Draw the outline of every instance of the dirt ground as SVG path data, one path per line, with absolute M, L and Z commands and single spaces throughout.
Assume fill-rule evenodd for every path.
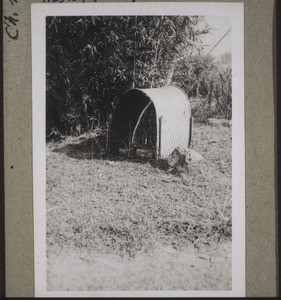
M 194 125 L 193 148 L 204 157 L 203 161 L 190 163 L 187 170 L 174 174 L 160 169 L 150 162 L 113 159 L 93 159 L 86 148 L 81 147 L 81 139 L 68 139 L 60 143 L 47 143 L 47 288 L 52 291 L 81 290 L 87 291 L 92 290 L 227 290 L 231 288 L 231 234 L 232 230 L 231 207 L 231 127 L 202 125 Z
M 66 291 L 103 290 L 226 290 L 231 289 L 231 243 L 220 244 L 217 249 L 209 247 L 199 251 L 177 251 L 173 248 L 160 246 L 153 251 L 145 255 L 141 253 L 132 259 L 124 258 L 118 255 L 108 254 L 104 254 L 96 252 L 70 249 L 63 251 L 58 255 L 54 254 L 50 256 L 48 268 L 48 285 L 50 290 Z

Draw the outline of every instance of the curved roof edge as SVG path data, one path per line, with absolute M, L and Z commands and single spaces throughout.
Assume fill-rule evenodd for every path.
M 119 101 L 120 100 L 124 97 L 131 92 L 137 91 L 142 93 L 146 96 L 149 97 L 153 102 L 153 100 L 151 97 L 151 93 L 148 92 L 150 91 L 155 91 L 156 93 L 156 90 L 160 91 L 160 90 L 164 91 L 164 89 L 165 89 L 169 90 L 174 89 L 181 92 L 185 98 L 189 101 L 189 99 L 187 95 L 183 89 L 175 85 L 169 85 L 169 86 L 154 88 L 133 88 L 126 91 L 119 97 Z

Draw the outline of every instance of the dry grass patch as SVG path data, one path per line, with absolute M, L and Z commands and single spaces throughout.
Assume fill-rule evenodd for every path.
M 187 172 L 183 172 L 176 175 L 168 174 L 146 162 L 138 163 L 131 161 L 116 161 L 97 159 L 75 159 L 68 156 L 63 152 L 55 152 L 51 150 L 67 146 L 62 144 L 49 144 L 47 158 L 47 237 L 48 251 L 52 251 L 56 248 L 72 247 L 80 249 L 87 249 L 125 256 L 133 257 L 140 253 L 147 253 L 159 245 L 168 245 L 177 250 L 196 248 L 218 242 L 231 240 L 231 129 L 227 127 L 212 127 L 204 125 L 196 125 L 194 131 L 194 149 L 204 156 L 206 160 L 190 164 Z

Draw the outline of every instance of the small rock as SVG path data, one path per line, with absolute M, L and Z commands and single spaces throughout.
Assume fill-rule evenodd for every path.
M 191 162 L 195 162 L 203 160 L 204 158 L 201 154 L 196 151 L 192 149 L 186 149 L 186 161 L 187 163 Z
M 170 167 L 177 167 L 181 166 L 182 167 L 185 165 L 190 163 L 191 162 L 195 162 L 200 161 L 204 159 L 202 155 L 194 150 L 189 148 L 185 148 L 177 147 L 179 148 L 175 148 L 174 150 L 169 157 L 168 156 L 167 162 Z
M 175 148 L 173 151 L 169 156 L 167 160 L 167 162 L 170 167 L 173 167 L 184 166 L 182 165 L 186 164 L 186 153 L 185 149 L 178 147 L 179 148 Z

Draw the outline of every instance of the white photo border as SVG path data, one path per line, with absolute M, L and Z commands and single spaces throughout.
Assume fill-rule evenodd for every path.
M 31 4 L 32 46 L 32 119 L 33 141 L 33 185 L 34 229 L 34 259 L 35 297 L 175 297 L 245 297 L 245 291 L 245 165 L 245 143 L 244 120 L 244 3 L 196 2 L 158 2 L 118 3 L 75 3 Z M 228 291 L 123 291 L 47 291 L 46 256 L 46 142 L 45 138 L 46 126 L 46 81 L 46 16 L 76 16 L 78 15 L 84 16 L 107 15 L 189 15 L 220 16 L 231 18 L 232 38 L 232 114 L 232 219 L 233 224 L 232 231 L 232 289 Z

